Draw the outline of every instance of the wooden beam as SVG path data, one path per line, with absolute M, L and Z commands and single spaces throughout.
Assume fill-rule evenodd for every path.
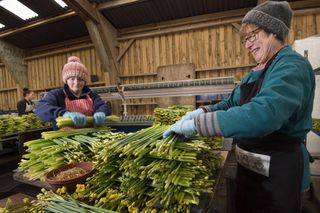
M 69 52 L 73 51 L 82 50 L 94 47 L 92 43 L 88 44 L 80 45 L 78 46 L 65 48 L 53 51 L 45 52 L 46 53 L 35 54 L 31 56 L 27 57 L 24 58 L 25 61 L 29 60 L 36 59 L 43 57 L 45 57 L 58 54 L 61 53 Z
M 297 10 L 309 8 L 313 8 L 320 7 L 320 1 L 318 0 L 302 0 L 304 1 L 299 1 L 289 2 L 290 5 L 293 10 Z
M 134 43 L 135 39 L 130 39 L 129 41 L 122 51 L 120 52 L 118 57 L 117 59 L 118 63 L 121 59 L 129 49 L 132 45 Z
M 213 67 L 205 68 L 201 68 L 195 69 L 195 72 L 215 71 L 230 69 L 236 69 L 243 68 L 252 67 L 256 64 L 244 64 L 246 65 L 241 65 L 227 66 Z M 142 77 L 157 76 L 157 73 L 146 73 L 144 74 L 136 74 L 124 75 L 120 75 L 120 78 L 137 77 Z
M 189 25 L 198 23 L 224 19 L 227 19 L 237 17 L 241 17 L 245 15 L 251 8 L 241 8 L 243 9 L 232 10 L 214 13 L 196 16 L 185 18 L 178 19 L 157 23 L 138 26 L 134 27 L 126 28 L 119 30 L 120 34 L 120 36 L 122 36 L 135 33 L 143 32 L 155 30 L 159 30 L 170 27 L 181 26 Z
M 29 49 L 27 53 L 28 55 L 32 55 L 39 54 L 44 52 L 47 53 L 51 51 L 54 51 L 58 49 L 64 48 L 67 46 L 71 46 L 87 44 L 92 44 L 89 34 L 88 36 L 81 37 L 73 39 L 61 41 L 61 42 L 52 43 L 47 45 L 42 45 L 42 46 Z
M 235 22 L 236 23 L 232 23 L 232 26 L 239 31 L 240 31 L 241 27 L 241 25 L 239 23 Z
M 99 26 L 98 26 L 105 46 L 108 54 L 110 54 L 110 56 L 112 60 L 112 68 L 114 65 L 114 68 L 118 74 L 119 70 L 119 64 L 117 60 L 116 60 L 119 54 L 119 51 L 117 47 L 117 40 L 118 32 L 108 20 L 107 20 L 100 12 L 98 16 L 100 21 L 100 22 Z
M 169 28 L 177 26 L 182 26 L 213 21 L 216 20 L 235 18 L 242 20 L 243 16 L 252 8 L 241 8 L 243 9 L 232 10 L 202 15 L 185 18 L 172 20 L 158 23 L 154 24 L 150 24 L 132 27 L 119 30 L 119 37 L 121 38 L 125 36 L 141 33 L 149 32 L 154 30 L 155 32 L 156 30 L 160 31 L 166 28 Z M 299 12 L 299 10 L 307 8 L 313 8 L 320 7 L 320 0 L 306 0 L 302 1 L 289 2 L 295 13 Z
M 59 86 L 52 87 L 38 88 L 31 88 L 29 89 L 35 92 L 42 92 L 58 88 L 59 88 L 63 85 Z M 87 84 L 87 86 L 91 87 L 92 86 L 101 86 L 105 85 L 105 82 L 99 81 L 100 82 L 96 82 Z
M 297 16 L 301 16 L 313 14 L 320 14 L 320 7 L 318 8 L 302 9 L 294 11 L 294 15 L 295 17 Z
M 133 30 L 133 32 L 128 31 L 122 32 L 118 38 L 118 41 L 121 41 L 136 38 L 141 38 L 162 35 L 169 34 L 186 31 L 204 28 L 216 26 L 220 25 L 236 23 L 241 21 L 245 13 L 241 16 L 233 16 L 239 13 L 239 10 L 235 14 L 230 16 L 233 18 L 229 18 L 219 19 L 213 18 L 211 21 L 209 17 L 205 18 L 204 22 L 202 18 L 197 22 L 194 20 L 192 24 L 188 23 L 192 21 L 184 22 L 182 26 L 178 23 L 174 23 L 160 27 L 160 23 L 158 28 L 152 27 L 147 28 L 143 31 L 139 30 Z M 299 9 L 294 11 L 295 16 L 301 15 L 312 14 L 320 14 L 320 0 L 319 2 L 319 8 L 303 9 Z
M 136 77 L 142 77 L 153 76 L 157 76 L 157 73 L 147 73 L 143 74 L 136 74 L 122 75 L 118 76 L 121 78 Z
M 128 40 L 131 39 L 144 38 L 149 37 L 162 35 L 176 33 L 176 32 L 180 32 L 194 30 L 198 29 L 205 28 L 222 25 L 226 24 L 230 24 L 232 23 L 241 21 L 242 17 L 238 17 L 240 18 L 235 18 L 224 20 L 214 21 L 202 23 L 199 23 L 190 25 L 173 27 L 165 29 L 159 30 L 155 30 L 147 32 L 137 33 L 130 35 L 122 36 L 118 38 L 118 41 Z
M 256 65 L 254 64 L 246 64 L 244 65 L 240 65 L 230 66 L 214 67 L 199 69 L 195 69 L 196 72 L 214 71 L 222 70 L 231 69 L 236 69 L 243 68 L 252 67 Z
M 16 34 L 28 30 L 44 25 L 61 20 L 71 17 L 75 16 L 77 14 L 73 11 L 69 11 L 65 13 L 64 14 L 49 18 L 41 19 L 34 21 L 22 26 L 20 26 L 17 28 L 4 31 L 0 33 L 0 38 L 2 38 Z
M 112 0 L 114 1 L 110 1 L 102 3 L 101 3 L 97 6 L 98 10 L 103 10 L 119 7 L 126 6 L 131 4 L 135 4 L 146 1 L 147 0 Z
M 17 90 L 17 87 L 13 87 L 11 88 L 0 88 L 0 92 L 5 92 L 15 90 Z
M 84 21 L 89 20 L 91 20 L 96 23 L 99 23 L 98 13 L 96 8 L 93 7 L 91 3 L 87 0 L 64 0 L 64 2 L 78 14 Z
M 96 24 L 91 20 L 87 20 L 85 23 L 86 25 L 93 43 L 98 54 L 102 65 L 105 71 L 110 71 L 110 61 L 106 52 L 106 50 L 101 37 L 98 29 Z
M 89 32 L 90 37 L 98 53 L 100 60 L 105 71 L 111 73 L 111 82 L 117 84 L 119 81 L 118 75 L 119 65 L 116 60 L 118 56 L 118 50 L 116 47 L 116 43 L 117 31 L 107 19 L 87 0 L 64 0 L 71 8 L 75 10 L 78 15 L 82 18 L 86 25 Z

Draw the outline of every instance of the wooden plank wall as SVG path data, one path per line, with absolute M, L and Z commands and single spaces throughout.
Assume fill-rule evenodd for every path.
M 14 79 L 11 75 L 6 68 L 4 64 L 1 63 L 0 66 L 0 83 L 1 81 L 0 88 L 0 110 L 12 110 L 16 109 L 16 105 L 18 98 L 17 87 Z
M 88 85 L 91 86 L 101 86 L 109 83 L 107 76 L 103 70 L 100 61 L 92 44 L 87 44 L 79 43 L 77 44 L 66 47 L 38 52 L 25 58 L 25 63 L 27 66 L 27 72 L 29 88 L 35 92 L 37 99 L 40 99 L 40 93 L 51 89 L 61 87 L 63 86 L 62 77 L 62 69 L 67 60 L 68 57 L 72 55 L 78 56 L 83 64 L 87 67 L 91 75 L 97 75 L 100 81 L 92 83 L 90 78 Z M 16 85 L 15 82 L 8 71 L 4 67 L 3 63 L 0 67 L 0 77 L 1 81 L 0 92 L 0 110 L 7 110 L 16 109 L 16 104 L 18 100 L 18 93 L 22 93 Z
M 229 76 L 231 75 L 235 76 L 236 81 L 239 81 L 247 72 L 251 65 L 255 63 L 247 50 L 241 44 L 239 31 L 230 24 L 185 32 L 176 33 L 140 39 L 136 39 L 134 43 L 122 58 L 120 62 L 121 78 L 124 84 L 153 82 L 156 78 L 150 74 L 156 74 L 157 67 L 163 65 L 185 63 L 194 63 L 196 68 L 196 74 L 197 78 L 203 78 Z M 292 29 L 288 37 L 288 43 L 291 44 L 296 40 L 315 35 L 320 33 L 320 14 L 313 14 L 294 17 L 292 25 Z M 154 99 L 132 100 L 128 109 L 129 114 L 139 114 L 143 112 L 150 114 L 156 106 Z M 120 53 L 127 45 L 128 41 L 120 41 Z
M 239 31 L 230 24 L 216 26 L 184 32 L 175 33 L 158 36 L 136 39 L 120 60 L 120 76 L 122 84 L 141 83 L 152 82 L 156 81 L 156 71 L 158 66 L 173 64 L 188 63 L 194 63 L 196 68 L 196 77 L 201 78 L 216 77 L 232 75 L 238 80 L 242 78 L 254 62 L 247 50 L 241 45 Z M 100 79 L 98 83 L 92 85 L 109 84 L 109 80 L 101 68 L 100 62 L 92 44 L 87 44 L 80 43 L 50 50 L 45 50 L 28 56 L 24 61 L 28 67 L 28 77 L 30 88 L 36 91 L 37 95 L 46 89 L 62 86 L 61 73 L 62 68 L 69 56 L 77 54 L 92 73 L 98 75 Z M 294 40 L 300 39 L 320 33 L 320 14 L 311 14 L 294 17 L 291 30 L 288 39 L 289 44 L 292 44 Z M 17 89 L 13 79 L 3 65 L 0 66 L 0 76 L 1 80 L 0 91 L 0 109 L 15 109 L 18 100 Z M 156 99 L 138 99 L 129 101 L 128 114 L 152 114 L 153 110 L 156 106 Z M 119 41 L 119 52 L 123 51 L 130 40 Z
M 56 54 L 39 57 L 32 57 L 31 59 L 27 59 L 26 61 L 28 68 L 28 82 L 31 89 L 35 91 L 37 95 L 45 90 L 63 86 L 62 77 L 62 71 L 63 67 L 67 61 L 68 57 L 74 55 L 79 57 L 81 61 L 87 68 L 90 72 L 91 75 L 97 75 L 99 78 L 99 82 L 92 83 L 90 77 L 88 84 L 91 85 L 104 85 L 106 79 L 99 60 L 97 55 L 93 47 L 71 51 L 61 52 Z

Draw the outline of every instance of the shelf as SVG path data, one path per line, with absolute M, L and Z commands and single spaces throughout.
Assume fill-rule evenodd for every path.
M 158 82 L 135 84 L 125 84 L 117 86 L 110 86 L 91 88 L 91 90 L 99 94 L 103 100 L 119 100 L 123 98 L 125 100 L 141 98 L 169 97 L 180 97 L 187 96 L 206 95 L 229 94 L 233 90 L 234 86 L 234 77 L 230 76 L 225 77 L 202 79 L 183 80 L 175 81 L 170 81 Z
M 18 148 L 17 147 L 13 147 L 11 148 L 5 148 L 1 150 L 0 151 L 0 156 L 3 155 L 10 153 L 17 152 L 18 150 Z
M 151 105 L 159 105 L 155 102 L 146 102 L 144 103 L 130 103 L 122 104 L 123 105 L 132 106 L 136 106 Z
M 213 101 L 211 100 L 200 100 L 196 101 L 196 103 L 211 103 Z

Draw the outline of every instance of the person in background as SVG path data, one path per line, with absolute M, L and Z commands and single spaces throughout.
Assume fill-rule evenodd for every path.
M 249 51 L 257 63 L 233 90 L 229 98 L 216 104 L 203 107 L 188 113 L 165 132 L 164 138 L 173 133 L 181 134 L 187 137 L 192 137 L 197 133 L 202 136 L 220 136 L 233 138 L 236 145 L 235 151 L 238 164 L 236 182 L 237 187 L 236 194 L 236 209 L 238 213 L 297 213 L 301 211 L 301 193 L 310 183 L 306 182 L 309 177 L 306 167 L 308 163 L 308 157 L 304 142 L 307 134 L 311 129 L 311 116 L 313 104 L 315 85 L 315 77 L 310 63 L 285 43 L 292 21 L 292 11 L 288 2 L 266 1 L 249 11 L 242 20 L 241 31 L 243 35 L 243 44 Z
M 88 82 L 89 74 L 88 70 L 81 62 L 79 58 L 75 56 L 68 57 L 68 62 L 64 66 L 62 72 L 62 79 L 64 83 L 64 87 L 62 88 L 51 90 L 37 103 L 35 112 L 40 119 L 44 122 L 52 122 L 54 130 L 57 128 L 55 119 L 60 116 L 71 118 L 76 127 L 86 127 L 86 116 L 94 116 L 94 125 L 98 126 L 103 124 L 107 115 L 111 115 L 111 110 L 100 97 L 99 95 L 90 90 L 90 88 L 85 84 Z
M 35 97 L 35 96 L 34 92 L 28 89 L 29 88 L 24 88 L 23 91 L 23 96 L 24 98 L 22 100 L 18 101 L 17 105 L 18 115 L 20 116 L 24 114 L 32 113 L 35 107 L 35 103 L 34 105 L 33 101 Z

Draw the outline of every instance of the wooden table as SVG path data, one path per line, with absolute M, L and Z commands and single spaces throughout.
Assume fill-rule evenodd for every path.
M 9 198 L 10 199 L 13 205 L 18 205 L 23 203 L 22 199 L 23 200 L 25 198 L 29 198 L 30 201 L 35 199 L 35 198 L 25 194 L 21 193 L 17 193 L 17 194 L 12 195 L 8 197 L 4 198 L 0 200 L 0 207 L 4 208 L 7 202 Z
M 49 184 L 44 181 L 36 180 L 30 180 L 22 175 L 25 173 L 22 172 L 14 171 L 13 178 L 15 180 L 22 183 L 34 186 L 41 188 L 49 189 L 50 190 L 51 188 Z

